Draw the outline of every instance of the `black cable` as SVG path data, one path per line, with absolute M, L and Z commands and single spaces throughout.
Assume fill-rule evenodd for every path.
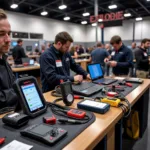
M 1 109 L 0 110 L 0 115 L 3 114 L 10 112 L 15 110 L 15 107 L 6 107 Z
M 67 118 L 74 119 L 79 121 L 81 121 L 77 123 L 80 124 L 84 124 L 90 121 L 92 118 L 90 118 L 87 114 L 84 119 L 82 117 L 82 119 L 69 116 L 67 116 L 67 112 L 71 109 L 70 108 L 61 106 L 61 105 L 56 104 L 52 103 L 48 103 L 48 106 L 50 106 L 52 111 L 55 115 L 61 116 Z

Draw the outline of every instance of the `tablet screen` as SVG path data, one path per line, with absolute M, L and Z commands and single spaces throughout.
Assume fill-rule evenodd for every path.
M 22 90 L 27 103 L 30 110 L 32 112 L 44 106 L 43 105 L 43 104 L 41 99 L 36 88 L 34 83 L 30 83 L 32 84 L 22 85 L 21 88 Z

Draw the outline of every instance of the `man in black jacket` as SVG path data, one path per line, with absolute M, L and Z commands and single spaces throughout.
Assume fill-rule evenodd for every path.
M 149 72 L 149 59 L 147 51 L 150 46 L 150 39 L 143 39 L 141 42 L 141 47 L 135 50 L 136 67 L 137 70 L 136 71 L 136 76 L 140 78 L 147 78 L 149 73 L 148 70 Z
M 24 48 L 22 47 L 23 43 L 23 40 L 19 39 L 18 38 L 17 44 L 14 48 L 12 52 L 13 57 L 15 64 L 22 64 L 22 60 L 20 59 L 27 57 L 24 51 Z
M 1 9 L 0 10 L 0 109 L 9 106 L 14 106 L 17 102 L 18 97 L 17 96 L 12 88 L 12 85 L 15 79 L 15 78 L 11 69 L 9 65 L 6 60 L 6 56 L 5 53 L 7 53 L 9 49 L 11 40 L 10 38 L 11 28 L 9 22 L 8 22 L 6 13 Z
M 45 92 L 52 90 L 58 85 L 60 84 L 61 80 L 65 81 L 69 80 L 73 82 L 82 82 L 83 78 L 90 78 L 90 75 L 85 71 L 77 64 L 75 62 L 72 58 L 68 51 L 70 46 L 73 41 L 72 37 L 66 32 L 61 32 L 57 34 L 55 38 L 55 43 L 41 55 L 40 60 L 40 66 L 42 86 L 42 91 Z M 74 76 L 70 76 L 70 69 L 77 73 L 78 74 Z

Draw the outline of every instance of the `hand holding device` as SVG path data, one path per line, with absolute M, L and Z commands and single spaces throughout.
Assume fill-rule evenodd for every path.
M 110 61 L 110 64 L 108 64 L 112 67 L 116 67 L 117 66 L 117 62 L 115 61 Z
M 78 75 L 74 76 L 74 81 L 77 82 L 82 82 L 83 80 L 83 76 L 81 75 Z

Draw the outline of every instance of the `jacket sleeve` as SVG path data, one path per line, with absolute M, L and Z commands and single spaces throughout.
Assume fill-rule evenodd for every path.
M 70 66 L 71 70 L 72 70 L 78 74 L 83 75 L 83 76 L 85 79 L 88 73 L 78 64 L 74 61 L 75 60 L 71 58 L 73 57 L 69 56 L 70 58 Z
M 141 52 L 137 50 L 135 53 L 135 57 L 137 64 L 143 65 L 141 66 L 147 65 L 148 61 L 149 63 L 148 57 L 147 59 L 143 59 L 143 53 L 141 53 Z
M 21 52 L 20 50 L 22 57 L 27 57 L 25 53 L 23 48 L 21 48 Z
M 117 66 L 120 67 L 132 67 L 133 65 L 133 54 L 131 50 L 130 50 L 125 54 L 126 58 L 126 62 L 117 62 Z
M 18 97 L 15 92 L 11 87 L 10 89 L 4 90 L 0 90 L 0 108 L 6 107 L 7 106 L 13 106 L 17 104 Z
M 51 84 L 60 84 L 60 80 L 63 79 L 61 80 L 67 81 L 68 79 L 73 82 L 74 80 L 73 76 L 69 76 L 65 75 L 67 76 L 63 75 L 59 75 L 56 71 L 55 65 L 55 61 L 52 57 L 51 59 L 47 57 L 46 58 L 43 54 L 43 56 L 41 56 L 40 60 L 41 70 L 45 77 L 49 83 L 49 84 L 53 85 Z

